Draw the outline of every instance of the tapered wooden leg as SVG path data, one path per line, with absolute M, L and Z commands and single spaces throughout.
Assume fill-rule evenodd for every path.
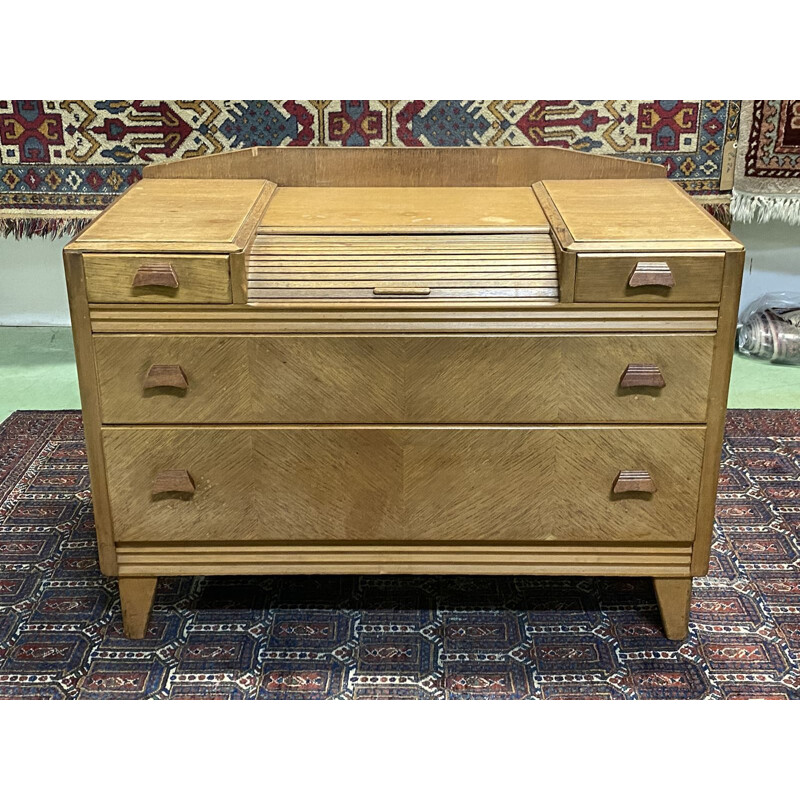
M 140 639 L 145 636 L 148 622 L 150 617 L 157 580 L 155 577 L 130 577 L 128 578 L 119 578 L 119 588 L 123 620 L 123 629 L 126 636 L 132 639 Z
M 682 640 L 688 635 L 688 626 L 691 596 L 692 582 L 691 578 L 654 578 L 655 591 L 662 619 L 662 623 L 666 637 L 672 640 Z

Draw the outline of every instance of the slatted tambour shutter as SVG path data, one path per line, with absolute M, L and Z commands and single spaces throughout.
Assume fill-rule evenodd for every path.
M 289 234 L 259 233 L 250 252 L 248 262 L 248 302 L 301 299 L 416 298 L 523 298 L 555 303 L 559 297 L 554 245 L 548 233 L 476 234 L 359 234 Z

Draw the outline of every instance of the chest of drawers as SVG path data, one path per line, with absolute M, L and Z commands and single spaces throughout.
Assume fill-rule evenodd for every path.
M 369 152 L 257 149 L 154 167 L 64 250 L 102 570 L 119 578 L 125 631 L 130 637 L 145 637 L 157 577 L 172 575 L 295 573 L 398 573 L 652 576 L 667 636 L 682 639 L 687 629 L 692 577 L 707 571 L 734 327 L 744 253 L 740 244 L 654 166 L 540 148 Z

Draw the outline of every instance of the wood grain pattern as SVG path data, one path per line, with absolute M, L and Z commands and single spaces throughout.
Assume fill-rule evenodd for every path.
M 196 487 L 195 483 L 190 473 L 186 470 L 163 470 L 158 473 L 152 483 L 151 492 L 152 496 L 170 493 L 175 493 L 187 495 L 193 495 L 195 491 Z
M 720 454 L 722 447 L 730 376 L 734 348 L 739 299 L 745 258 L 744 250 L 726 255 L 720 312 L 719 328 L 715 343 L 707 411 L 708 429 L 704 456 L 700 498 L 697 514 L 697 539 L 692 563 L 693 575 L 705 575 L 708 571 L 715 512 L 715 504 L 720 466 Z
M 620 378 L 619 385 L 621 389 L 650 387 L 653 388 L 662 388 L 667 384 L 660 369 L 657 364 L 641 363 L 632 363 L 627 365 Z
M 124 542 L 211 542 L 218 540 L 425 542 L 624 541 L 688 542 L 693 538 L 704 438 L 703 427 L 597 427 L 575 428 L 494 427 L 490 428 L 402 427 L 105 428 L 103 433 L 116 541 Z M 177 463 L 190 472 L 198 488 L 190 502 L 168 496 L 154 501 L 149 490 L 155 474 Z M 609 490 L 621 464 L 637 464 L 649 470 L 660 490 L 650 497 L 614 497 Z
M 76 251 L 123 252 L 150 250 L 157 252 L 179 252 L 188 250 L 201 253 L 227 253 L 242 249 L 241 233 L 245 228 L 252 209 L 258 205 L 263 214 L 264 199 L 274 191 L 276 185 L 264 180 L 201 180 L 188 182 L 181 180 L 143 180 L 132 186 L 68 246 Z
M 224 256 L 202 256 L 164 254 L 142 255 L 108 254 L 85 254 L 84 259 L 89 303 L 231 303 L 231 294 L 228 257 Z M 159 270 L 153 270 L 154 262 L 159 265 Z
M 118 580 L 123 622 L 123 629 L 126 636 L 131 639 L 140 639 L 146 636 L 148 623 L 151 614 L 153 599 L 157 583 L 157 577 L 122 577 Z
M 148 263 L 141 264 L 137 269 L 132 282 L 132 288 L 151 287 L 164 287 L 174 289 L 179 288 L 179 280 L 175 271 L 170 263 Z
M 395 545 L 296 544 L 290 545 L 229 542 L 220 542 L 205 545 L 185 544 L 177 548 L 174 544 L 120 543 L 118 549 L 121 575 L 189 575 L 206 574 L 229 575 L 256 574 L 430 574 L 453 575 L 473 574 L 532 575 L 607 575 L 688 577 L 692 546 L 685 544 L 581 544 L 544 542 L 512 545 L 435 544 Z
M 87 457 L 91 484 L 93 509 L 98 549 L 98 562 L 103 575 L 117 575 L 117 562 L 109 503 L 103 445 L 101 435 L 101 413 L 97 388 L 98 378 L 87 296 L 87 289 L 84 270 L 79 253 L 64 250 L 64 263 L 73 339 L 77 366 L 84 432 L 87 445 Z
M 620 495 L 628 493 L 644 493 L 651 494 L 656 492 L 657 488 L 655 482 L 649 472 L 645 470 L 624 470 L 619 472 L 612 486 L 612 493 L 616 495 Z
M 668 262 L 639 261 L 635 265 L 634 269 L 628 280 L 628 287 L 633 288 L 645 286 L 651 286 L 671 288 L 675 287 L 675 280 Z
M 730 234 L 673 182 L 667 181 L 611 180 L 569 180 L 545 181 L 544 185 L 575 241 L 686 243 L 687 248 L 697 249 L 695 242 L 719 241 L 728 244 L 731 240 Z
M 147 372 L 142 383 L 142 389 L 165 388 L 174 388 L 184 390 L 188 388 L 188 381 L 184 371 L 178 364 L 152 364 Z
M 704 422 L 714 339 L 710 335 L 568 335 L 554 336 L 167 336 L 95 335 L 102 412 L 105 423 L 403 423 Z M 154 362 L 180 364 L 191 386 L 186 392 L 142 390 L 141 382 Z M 661 389 L 620 388 L 620 374 L 636 361 L 658 362 L 667 385 Z
M 233 179 L 268 179 L 281 186 L 361 186 L 365 187 L 408 186 L 450 187 L 465 186 L 529 186 L 538 181 L 557 179 L 666 178 L 666 169 L 660 165 L 619 158 L 582 153 L 557 147 L 496 147 L 365 148 L 354 151 L 348 148 L 283 148 L 258 147 L 243 150 L 145 166 L 144 178 Z
M 654 587 L 665 633 L 668 639 L 677 640 L 685 639 L 688 634 L 688 627 L 691 599 L 692 578 L 664 578 L 656 577 L 654 581 Z
M 631 303 L 628 308 L 613 304 L 554 304 L 550 301 L 424 300 L 424 307 L 419 300 L 381 298 L 372 300 L 338 301 L 334 304 L 308 300 L 267 303 L 246 307 L 194 307 L 187 305 L 171 308 L 168 317 L 158 308 L 144 305 L 94 306 L 91 310 L 92 329 L 95 333 L 238 334 L 280 333 L 317 334 L 363 333 L 381 335 L 430 333 L 447 334 L 472 332 L 487 335 L 507 333 L 649 333 L 714 332 L 717 328 L 718 308 L 669 304 L 664 307 Z
M 692 254 L 663 253 L 659 254 L 634 253 L 630 254 L 578 254 L 577 259 L 575 298 L 576 302 L 592 302 L 715 303 L 719 301 L 725 260 L 724 253 Z M 657 278 L 652 270 L 638 270 L 642 278 L 632 285 L 630 281 L 637 272 L 637 264 L 660 261 L 667 264 L 672 283 L 655 283 L 654 280 L 665 280 L 662 270 Z
M 248 254 L 248 300 L 253 304 L 298 298 L 339 299 L 369 298 L 374 295 L 410 294 L 434 299 L 504 297 L 539 298 L 555 302 L 559 296 L 554 244 L 547 233 L 517 234 L 379 235 L 274 235 L 260 232 Z
M 389 232 L 418 232 L 445 231 L 449 234 L 473 231 L 512 231 L 549 232 L 547 221 L 530 187 L 421 188 L 415 187 L 348 188 L 278 188 L 261 222 L 261 229 L 273 232 L 304 232 L 349 233 L 360 230 L 375 234 Z

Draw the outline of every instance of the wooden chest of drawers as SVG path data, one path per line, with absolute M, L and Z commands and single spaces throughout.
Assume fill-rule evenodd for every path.
M 660 167 L 541 148 L 373 152 L 257 150 L 157 166 L 64 250 L 102 570 L 119 578 L 126 633 L 144 637 L 157 577 L 169 575 L 259 573 L 378 573 L 638 575 L 653 576 L 667 636 L 686 635 L 692 577 L 707 570 L 734 326 L 744 252 L 739 243 L 664 176 Z

